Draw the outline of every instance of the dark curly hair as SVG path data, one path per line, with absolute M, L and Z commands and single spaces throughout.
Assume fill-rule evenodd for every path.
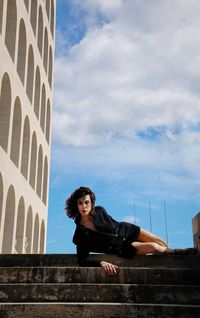
M 77 189 L 76 189 L 65 202 L 65 207 L 66 213 L 68 217 L 74 219 L 79 216 L 79 214 L 77 202 L 78 199 L 81 198 L 86 195 L 90 195 L 91 202 L 92 206 L 92 211 L 93 211 L 95 203 L 96 198 L 95 195 L 90 188 L 86 187 L 81 187 Z

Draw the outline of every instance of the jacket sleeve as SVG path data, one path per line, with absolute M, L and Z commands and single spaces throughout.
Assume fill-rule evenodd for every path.
M 77 258 L 79 266 L 84 267 L 99 267 L 101 266 L 100 261 L 96 260 L 90 260 L 89 257 L 89 250 L 85 247 L 80 244 L 78 244 L 77 247 Z

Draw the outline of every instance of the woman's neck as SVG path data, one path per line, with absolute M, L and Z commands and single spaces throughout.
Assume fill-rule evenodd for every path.
M 85 227 L 96 231 L 96 228 L 94 224 L 90 215 L 86 215 L 88 216 L 81 216 L 80 224 L 81 224 Z
M 83 216 L 82 214 L 81 219 L 81 223 L 83 224 L 87 224 L 92 222 L 90 213 L 89 215 L 85 215 Z

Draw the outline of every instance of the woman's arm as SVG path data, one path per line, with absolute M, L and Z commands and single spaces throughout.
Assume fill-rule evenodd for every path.
M 101 267 L 105 273 L 109 276 L 111 276 L 118 275 L 119 269 L 119 267 L 111 263 L 104 261 L 92 260 L 88 259 L 89 257 L 89 251 L 84 247 L 80 245 L 77 245 L 77 257 L 79 266 L 84 267 Z

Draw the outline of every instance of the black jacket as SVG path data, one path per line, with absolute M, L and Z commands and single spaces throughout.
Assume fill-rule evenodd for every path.
M 80 217 L 75 220 L 76 225 L 76 229 L 73 238 L 73 242 L 77 247 L 77 252 L 78 262 L 80 266 L 98 266 L 101 264 L 97 261 L 88 260 L 89 252 L 99 253 L 114 254 L 123 257 L 128 258 L 132 258 L 135 253 L 135 249 L 133 247 L 130 243 L 136 239 L 139 234 L 140 229 L 138 226 L 125 222 L 118 222 L 111 217 L 106 211 L 103 207 L 97 206 L 92 214 L 92 220 L 96 228 L 96 231 L 87 228 L 80 224 Z

